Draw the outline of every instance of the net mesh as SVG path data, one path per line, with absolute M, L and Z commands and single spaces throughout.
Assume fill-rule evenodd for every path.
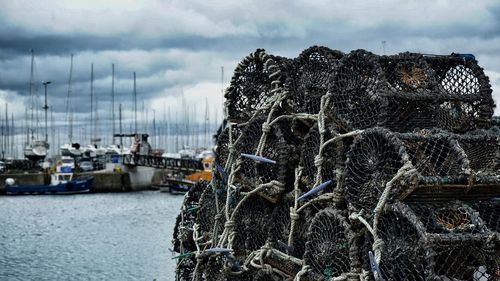
M 294 113 L 308 113 L 315 114 L 319 112 L 321 98 L 328 90 L 330 80 L 334 74 L 339 62 L 343 55 L 341 52 L 332 50 L 325 47 L 313 46 L 303 51 L 293 62 L 293 67 L 285 86 L 290 96 L 289 102 L 292 106 Z
M 310 266 L 315 275 L 321 276 L 328 281 L 330 278 L 339 277 L 344 273 L 348 273 L 351 269 L 350 252 L 350 245 L 354 236 L 349 225 L 343 215 L 337 210 L 328 208 L 322 210 L 316 214 L 309 228 L 308 235 L 308 241 L 305 248 L 304 259 L 305 264 Z
M 267 222 L 270 218 L 274 207 L 274 205 L 270 203 L 259 195 L 251 195 L 244 201 L 239 209 L 235 213 L 234 219 L 235 223 L 235 229 L 234 227 L 235 236 L 233 242 L 232 248 L 236 257 L 246 257 L 253 251 L 261 248 L 266 242 L 267 236 L 266 225 L 267 227 Z
M 240 62 L 235 70 L 229 86 L 226 90 L 225 95 L 227 107 L 227 117 L 229 121 L 241 123 L 250 119 L 254 111 L 260 108 L 267 103 L 272 96 L 271 92 L 273 87 L 271 83 L 274 79 L 270 77 L 276 70 L 276 65 L 286 64 L 287 59 L 266 54 L 264 49 L 258 49 Z
M 473 56 L 456 54 L 441 56 L 407 53 L 379 56 L 364 50 L 355 50 L 347 54 L 324 47 L 312 46 L 293 59 L 270 55 L 260 48 L 242 60 L 236 68 L 229 87 L 225 92 L 227 123 L 221 128 L 216 141 L 216 163 L 211 184 L 199 186 L 186 197 L 174 231 L 174 250 L 180 254 L 176 273 L 178 280 L 421 280 L 465 281 L 500 280 L 500 203 L 500 141 L 499 118 L 492 118 L 494 107 L 489 79 Z

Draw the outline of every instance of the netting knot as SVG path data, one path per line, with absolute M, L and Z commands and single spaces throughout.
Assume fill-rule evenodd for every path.
M 273 267 L 271 265 L 265 264 L 261 264 L 262 268 L 262 270 L 265 274 L 270 275 L 274 273 Z
M 385 242 L 380 238 L 376 238 L 373 243 L 372 248 L 374 250 L 375 254 L 375 260 L 378 262 L 376 263 L 380 263 L 381 255 L 382 252 L 385 246 Z
M 296 212 L 294 208 L 292 206 L 290 209 L 290 216 L 291 220 L 294 220 L 295 221 L 299 219 L 300 217 Z
M 314 164 L 317 168 L 321 167 L 324 161 L 324 158 L 320 155 L 316 155 L 314 159 Z
M 234 154 L 236 151 L 235 146 L 233 144 L 229 144 L 228 147 L 229 152 L 232 154 Z
M 222 218 L 223 214 L 221 213 L 219 213 L 215 215 L 214 219 L 217 221 L 218 221 Z
M 232 220 L 228 220 L 225 224 L 225 228 L 229 229 L 233 229 L 235 226 L 235 222 Z
M 262 132 L 266 134 L 267 134 L 271 131 L 271 127 L 268 122 L 264 122 L 262 125 Z

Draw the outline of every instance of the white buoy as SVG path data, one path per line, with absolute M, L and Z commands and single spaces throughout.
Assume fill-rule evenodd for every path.
M 7 178 L 5 181 L 6 185 L 11 186 L 15 184 L 15 180 L 12 178 Z

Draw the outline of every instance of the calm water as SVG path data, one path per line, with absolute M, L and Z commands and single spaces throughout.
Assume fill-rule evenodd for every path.
M 0 196 L 0 280 L 174 280 L 174 262 L 169 251 L 175 217 L 183 198 L 168 193 L 150 192 L 139 192 L 135 193 L 91 194 L 60 196 Z

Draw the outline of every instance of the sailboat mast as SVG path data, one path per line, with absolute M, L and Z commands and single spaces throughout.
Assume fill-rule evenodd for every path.
M 112 64 L 112 85 L 111 94 L 112 106 L 111 110 L 112 126 L 112 136 L 113 134 L 112 144 L 115 144 L 115 136 L 114 136 L 116 132 L 115 131 L 115 106 L 114 108 L 115 96 L 114 82 L 115 74 L 115 66 L 116 65 Z
M 31 140 L 35 139 L 34 138 L 34 98 L 33 89 L 34 69 L 34 51 L 35 50 L 31 49 L 31 61 L 30 74 L 30 78 L 29 89 L 31 102 L 30 106 L 31 112 L 31 129 L 30 127 L 31 135 Z
M 122 134 L 122 106 L 120 102 L 119 107 L 119 126 L 120 142 L 120 148 L 122 151 L 123 147 L 123 137 L 121 136 Z
M 171 125 L 170 116 L 170 105 L 168 108 L 167 130 L 166 143 L 166 149 L 168 153 L 168 148 L 170 148 L 169 142 L 170 132 L 170 123 Z
M 93 136 L 94 130 L 93 125 L 94 127 L 94 115 L 93 117 L 94 111 L 93 113 L 94 107 L 93 108 L 94 103 L 93 84 L 93 62 L 91 65 L 91 69 L 90 94 L 91 101 L 90 103 L 91 107 L 90 112 L 91 116 L 90 125 L 90 143 L 92 143 Z
M 5 142 L 5 150 L 7 155 L 9 155 L 9 146 L 10 148 L 9 141 L 10 141 L 9 136 L 10 131 L 9 128 L 8 109 L 8 105 L 6 102 L 5 107 L 5 125 L 6 129 Z
M 15 136 L 14 121 L 14 117 L 12 112 L 11 114 L 11 143 L 10 141 L 11 149 L 11 153 L 14 158 L 15 158 L 15 154 L 16 154 L 14 150 Z
M 73 143 L 73 120 L 72 116 L 73 114 L 71 105 L 70 100 L 72 89 L 72 85 L 73 65 L 73 54 L 71 54 L 70 68 L 68 84 L 68 88 L 66 106 L 66 114 L 67 120 L 69 124 L 69 136 L 68 134 L 70 144 Z
M 136 83 L 136 72 L 134 72 L 133 75 L 134 82 L 133 87 L 133 93 L 134 111 L 134 131 L 137 135 L 137 100 Z
M 153 145 L 155 148 L 159 145 L 157 145 L 157 141 L 156 124 L 156 114 L 154 108 L 153 110 L 153 123 L 152 121 L 153 129 L 153 134 L 154 136 L 153 141 L 154 141 Z
M 208 135 L 209 117 L 208 99 L 208 97 L 206 97 L 205 104 L 205 120 L 204 129 L 204 146 L 207 146 L 208 148 Z

